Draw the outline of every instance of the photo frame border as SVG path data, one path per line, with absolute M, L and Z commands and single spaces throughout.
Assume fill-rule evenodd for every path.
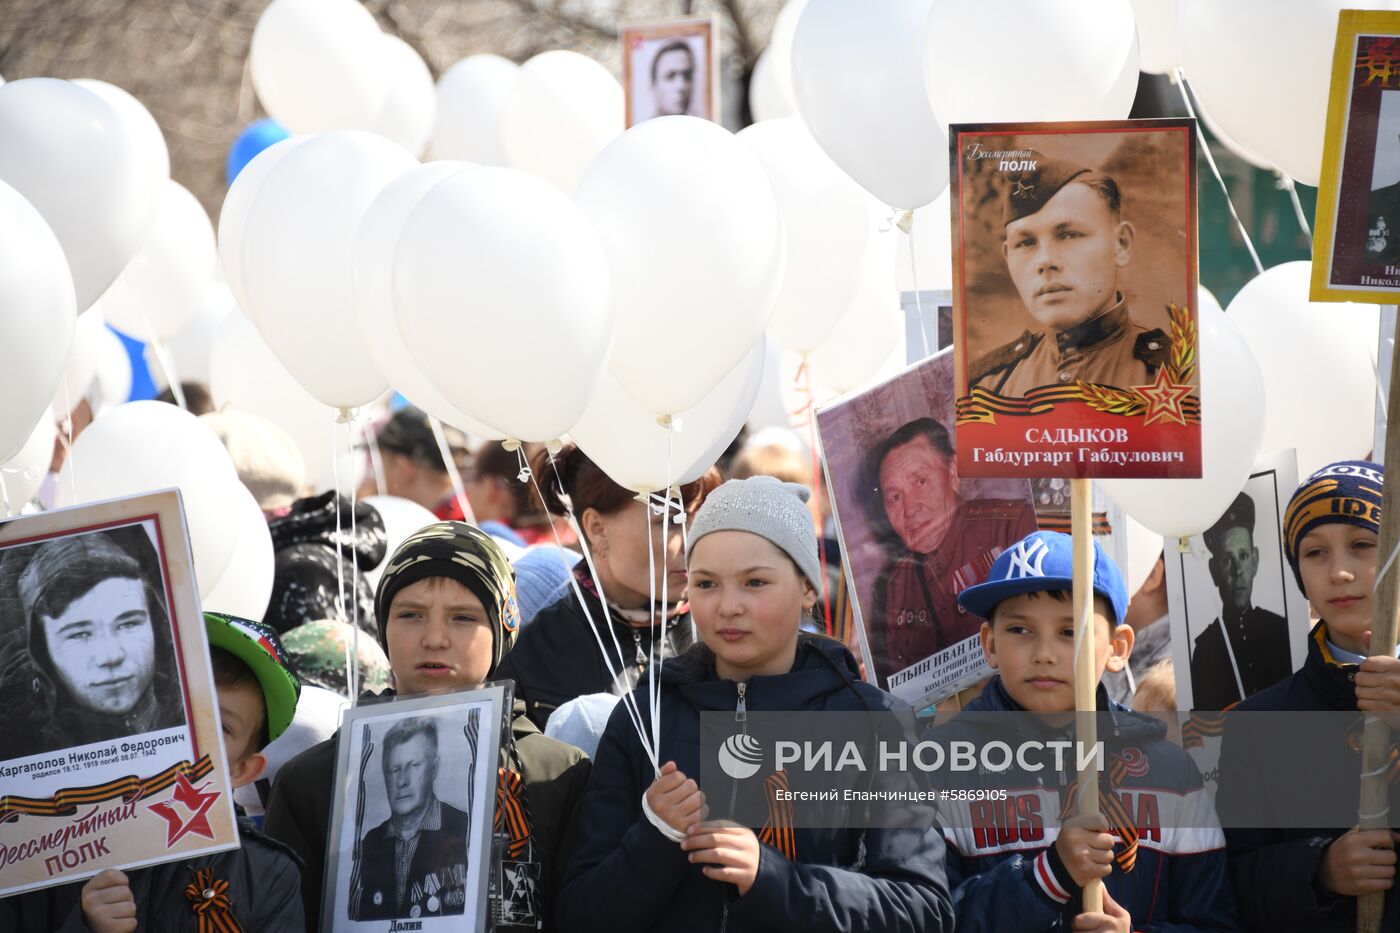
M 631 39 L 636 36 L 642 40 L 676 37 L 688 38 L 699 34 L 702 26 L 707 54 L 707 72 L 703 92 L 708 105 L 710 122 L 721 124 L 720 103 L 718 23 L 714 16 L 686 16 L 677 18 L 658 18 L 630 21 L 621 24 L 618 33 L 619 50 L 622 61 L 622 83 L 624 91 L 624 128 L 628 129 L 645 121 L 633 122 Z
M 492 682 L 477 687 L 445 694 L 385 697 L 381 701 L 357 704 L 344 711 L 337 738 L 336 765 L 332 786 L 333 802 L 323 883 L 324 894 L 320 929 L 340 929 L 352 921 L 343 921 L 349 905 L 338 900 L 342 840 L 351 814 L 347 813 L 348 790 L 351 781 L 359 781 L 359 775 L 351 772 L 350 752 L 354 739 L 354 727 L 357 721 L 392 716 L 397 719 L 409 718 L 420 713 L 488 702 L 491 710 L 480 726 L 478 749 L 490 750 L 477 760 L 486 761 L 487 785 L 475 799 L 477 806 L 487 807 L 487 817 L 477 821 L 475 813 L 469 815 L 476 827 L 469 830 L 468 854 L 483 854 L 478 863 L 469 862 L 468 873 L 473 874 L 473 864 L 484 865 L 476 874 L 477 915 L 469 920 L 480 930 L 491 907 L 488 899 L 493 857 L 494 804 L 497 779 L 496 759 L 511 708 L 513 690 L 508 682 Z M 383 921 L 353 921 L 354 924 L 369 923 L 382 925 Z M 460 923 L 468 922 L 467 917 L 454 917 Z

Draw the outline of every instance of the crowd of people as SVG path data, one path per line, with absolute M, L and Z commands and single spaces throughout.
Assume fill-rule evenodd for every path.
M 996 556 L 985 581 L 953 595 L 960 625 L 973 625 L 994 676 L 959 700 L 960 715 L 923 719 L 865 675 L 860 639 L 830 637 L 829 517 L 810 496 L 810 462 L 785 444 L 742 443 L 680 493 L 685 522 L 616 484 L 578 448 L 515 450 L 446 434 L 448 462 L 423 413 L 407 408 L 387 417 L 376 433 L 386 492 L 417 502 L 437 519 L 395 543 L 372 506 L 324 493 L 306 498 L 293 447 L 268 427 L 212 412 L 241 476 L 265 511 L 276 548 L 276 583 L 265 619 L 205 615 L 243 847 L 192 861 L 117 872 L 0 900 L 0 929 L 117 931 L 194 928 L 185 885 L 198 871 L 225 883 L 240 930 L 325 930 L 327 848 L 331 845 L 340 711 L 352 700 L 387 702 L 510 680 L 515 697 L 498 755 L 495 859 L 509 867 L 489 894 L 489 930 L 1352 930 L 1358 894 L 1384 891 L 1387 929 L 1400 922 L 1400 902 L 1393 896 L 1396 833 L 1343 826 L 1319 829 L 1242 829 L 1202 820 L 1189 831 L 1139 833 L 1109 812 L 1072 816 L 1040 807 L 1024 832 L 984 833 L 930 802 L 899 826 L 802 827 L 780 805 L 762 828 L 711 819 L 714 787 L 701 787 L 702 714 L 714 710 L 891 713 L 928 738 L 1001 739 L 978 713 L 1021 711 L 1047 715 L 1065 731 L 1075 704 L 1070 538 L 1039 530 Z M 164 604 L 141 589 L 140 550 L 113 536 L 84 539 L 18 578 L 34 692 L 14 707 L 35 717 L 15 755 L 130 732 L 130 720 L 162 723 L 171 687 L 144 657 L 170 651 Z M 1318 616 L 1300 671 L 1274 670 L 1235 710 L 1400 711 L 1400 659 L 1368 656 L 1383 474 L 1376 464 L 1346 461 L 1307 478 L 1288 504 L 1282 542 L 1294 575 Z M 1131 764 L 1109 793 L 1165 795 L 1210 810 L 1203 779 L 1172 729 L 1142 711 L 1176 709 L 1162 560 L 1131 595 L 1112 559 L 1096 545 L 1094 604 L 1098 709 L 1115 717 L 1108 755 Z M 442 796 L 450 783 L 433 720 L 404 719 L 385 737 L 382 762 L 390 815 L 369 834 L 349 918 L 425 918 L 462 909 L 464 814 Z M 1228 619 L 1246 614 L 1253 517 L 1239 504 L 1210 538 L 1217 584 L 1243 592 Z M 869 476 L 915 573 L 921 561 L 887 456 L 938 452 L 940 439 L 910 432 L 873 461 Z M 1266 776 L 1304 767 L 1308 749 L 1274 749 L 1268 769 L 1232 750 L 1227 726 L 1217 800 L 1256 795 Z M 88 632 L 109 653 L 84 667 L 80 650 L 56 665 L 46 646 Z M 99 585 L 102 605 L 132 604 L 109 618 L 84 610 Z M 121 689 L 84 684 L 116 665 L 120 653 Z M 1102 880 L 1102 909 L 1085 911 L 1083 890 Z M 897 604 L 896 578 L 882 591 Z

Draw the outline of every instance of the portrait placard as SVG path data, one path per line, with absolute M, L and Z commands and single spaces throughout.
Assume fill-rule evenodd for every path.
M 1176 538 L 1164 540 L 1172 649 L 1177 686 L 1177 707 L 1182 710 L 1219 711 L 1283 679 L 1301 667 L 1307 652 L 1307 639 L 1311 624 L 1306 599 L 1297 587 L 1284 553 L 1280 529 L 1287 503 L 1298 484 L 1296 453 L 1291 449 L 1261 458 L 1243 489 L 1216 523 L 1202 534 L 1187 539 L 1185 552 Z
M 533 877 L 492 878 L 493 871 L 508 873 L 516 863 L 491 857 L 498 754 L 504 711 L 508 707 L 507 686 L 498 684 L 454 693 L 359 706 L 346 711 L 339 735 L 337 781 L 326 870 L 323 929 L 341 931 L 405 929 L 404 921 L 423 931 L 486 928 L 489 888 L 503 881 L 499 900 L 506 911 L 514 902 L 538 897 Z
M 1346 10 L 1339 13 L 1322 167 L 1318 196 L 1310 293 L 1313 301 L 1396 303 L 1400 290 L 1400 13 Z
M 626 125 L 630 127 L 658 116 L 686 115 L 719 121 L 717 33 L 714 20 L 708 16 L 624 24 L 620 31 L 623 65 L 623 82 L 626 98 Z
M 7 725 L 0 733 L 0 896 L 88 877 L 106 868 L 133 868 L 236 847 L 239 842 L 187 529 L 178 491 L 171 490 L 0 521 L 0 708 L 6 709 Z
M 1147 478 L 1200 477 L 1200 378 L 1197 349 L 1196 122 L 1172 119 L 1077 123 L 953 125 L 950 129 L 958 458 L 963 476 L 1002 477 Z
M 901 291 L 900 296 L 901 308 L 905 315 L 906 362 L 912 364 L 924 359 L 938 351 L 952 346 L 952 307 L 951 290 L 929 290 L 925 291 Z
M 983 580 L 998 554 L 1037 527 L 1030 489 L 1026 480 L 966 478 L 959 475 L 954 446 L 953 358 L 949 349 L 907 368 L 893 378 L 818 409 L 817 426 L 847 572 L 863 634 L 868 676 L 917 708 L 947 697 L 989 674 L 976 637 L 982 620 L 957 607 L 957 593 Z

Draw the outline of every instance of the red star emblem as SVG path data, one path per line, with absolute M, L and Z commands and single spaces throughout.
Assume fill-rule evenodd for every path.
M 174 794 L 171 801 L 162 801 L 151 805 L 147 808 L 162 817 L 168 824 L 167 846 L 171 847 L 189 832 L 211 839 L 215 836 L 208 822 L 207 813 L 219 796 L 221 792 L 201 793 L 201 789 L 191 785 L 184 774 L 177 774 Z M 178 810 L 186 812 L 188 816 L 182 816 Z
M 1185 426 L 1186 420 L 1181 404 L 1193 390 L 1191 386 L 1171 383 L 1164 368 L 1159 368 L 1155 382 L 1151 385 L 1131 387 L 1147 401 L 1148 407 L 1145 417 L 1145 424 L 1149 425 L 1160 419 L 1169 419 Z

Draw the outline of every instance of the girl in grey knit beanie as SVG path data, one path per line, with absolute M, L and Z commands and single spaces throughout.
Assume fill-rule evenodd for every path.
M 708 497 L 689 530 L 686 548 L 689 596 L 699 635 L 715 656 L 716 673 L 727 679 L 745 680 L 749 675 L 787 673 L 794 660 L 801 617 L 813 607 L 820 591 L 821 572 L 814 524 L 806 505 L 810 494 L 807 487 L 764 476 L 727 482 Z

